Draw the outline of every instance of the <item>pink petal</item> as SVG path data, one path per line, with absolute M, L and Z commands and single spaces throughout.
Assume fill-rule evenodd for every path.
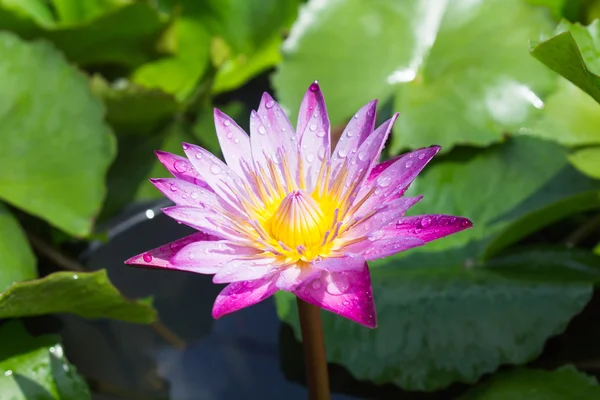
M 287 291 L 291 291 L 302 284 L 320 274 L 320 270 L 307 266 L 300 267 L 294 264 L 284 269 L 280 272 L 277 280 L 276 285 L 279 289 Z
M 307 190 L 312 191 L 317 180 L 323 158 L 328 161 L 331 151 L 330 124 L 323 95 L 317 82 L 313 82 L 307 91 L 301 104 L 298 118 L 297 131 L 301 138 L 300 154 L 302 169 L 303 170 L 299 172 L 304 174 Z
M 183 143 L 184 151 L 192 164 L 201 176 L 218 196 L 233 207 L 240 210 L 240 202 L 237 195 L 243 193 L 242 186 L 239 176 L 228 166 L 208 151 L 199 146 L 187 143 Z
M 235 282 L 228 285 L 220 292 L 215 301 L 212 312 L 213 318 L 219 318 L 223 316 L 258 303 L 269 297 L 277 291 L 275 284 L 270 278 L 265 278 L 252 281 Z
M 149 181 L 156 186 L 165 196 L 178 205 L 196 206 L 206 204 L 212 207 L 220 207 L 219 199 L 212 190 L 196 185 L 187 181 L 175 178 L 154 178 Z
M 208 184 L 202 179 L 187 158 L 166 152 L 158 150 L 154 152 L 159 160 L 174 177 L 183 180 L 190 182 L 203 187 L 208 188 Z
M 425 242 L 429 242 L 461 231 L 472 227 L 472 222 L 467 218 L 439 214 L 435 215 L 423 215 L 400 218 L 396 224 L 388 227 L 385 230 L 387 234 L 415 237 Z
M 220 240 L 218 241 L 208 241 L 191 243 L 182 248 L 174 255 L 170 259 L 171 264 L 181 269 L 206 274 L 215 274 L 227 263 L 234 258 L 245 255 L 253 255 L 258 253 L 259 251 L 253 248 L 239 246 L 227 241 Z
M 214 111 L 214 118 L 217 136 L 223 155 L 228 166 L 239 175 L 243 177 L 243 170 L 240 161 L 241 159 L 251 160 L 250 140 L 246 132 L 237 125 L 237 123 L 228 116 L 215 108 Z
M 380 164 L 374 167 L 371 172 L 368 180 L 361 188 L 355 202 L 361 201 L 365 195 L 375 189 L 371 196 L 367 199 L 359 210 L 359 212 L 367 211 L 379 204 L 402 196 L 412 182 L 426 165 L 440 150 L 440 146 L 433 146 L 416 150 Z
M 135 256 L 125 261 L 125 264 L 174 269 L 180 269 L 170 262 L 172 256 L 186 246 L 194 242 L 209 243 L 220 238 L 202 232 L 198 232 L 193 234 Z
M 349 122 L 343 132 L 331 157 L 332 161 L 332 173 L 334 177 L 343 164 L 345 158 L 361 145 L 368 135 L 373 132 L 376 116 L 376 112 L 377 100 L 373 100 L 361 108 Z
M 343 249 L 345 251 L 362 255 L 366 261 L 371 261 L 377 259 L 386 257 L 417 247 L 424 245 L 426 242 L 420 238 L 412 237 L 407 237 L 400 235 L 392 235 L 387 231 L 379 231 L 379 235 L 348 246 Z
M 276 271 L 278 267 L 276 259 L 271 257 L 255 258 L 246 257 L 232 259 L 219 270 L 213 278 L 213 283 L 227 283 L 232 282 L 253 280 L 272 275 L 274 271 Z
M 322 260 L 313 262 L 314 267 L 320 270 L 331 272 L 352 271 L 362 271 L 365 263 L 365 259 L 361 256 L 356 254 L 352 254 L 350 255 L 346 255 L 334 257 L 327 257 Z
M 322 272 L 320 276 L 312 281 L 294 290 L 294 294 L 304 301 L 354 321 L 371 328 L 376 328 L 376 319 L 375 306 L 373 301 L 370 277 L 368 266 L 365 262 L 361 271 L 336 272 Z
M 239 244 L 252 243 L 232 227 L 233 224 L 231 220 L 218 213 L 210 209 L 206 209 L 198 207 L 186 206 L 174 206 L 161 209 L 165 214 L 170 217 L 193 228 L 221 238 L 230 240 Z

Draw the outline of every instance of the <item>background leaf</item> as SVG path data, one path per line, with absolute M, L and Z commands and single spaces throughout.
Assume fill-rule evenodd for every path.
M 0 269 L 0 292 L 9 287 L 12 283 L 37 278 L 36 262 L 35 258 L 24 233 L 18 222 L 4 205 L 0 202 L 0 258 L 1 262 Z
M 16 283 L 0 294 L 0 318 L 9 318 L 60 313 L 72 313 L 85 318 L 110 318 L 130 322 L 147 324 L 156 320 L 156 312 L 147 301 L 134 301 L 124 298 L 109 280 L 105 270 L 86 273 L 57 272 L 39 279 Z
M 104 198 L 104 175 L 115 154 L 114 140 L 108 127 L 103 120 L 104 107 L 90 92 L 88 83 L 84 76 L 68 64 L 54 48 L 44 43 L 26 43 L 11 33 L 1 32 L 0 37 L 0 53 L 5 54 L 0 63 L 0 80 L 3 84 L 3 95 L 0 99 L 0 136 L 4 140 L 0 152 L 0 197 L 13 205 L 41 218 L 72 235 L 82 236 L 90 233 L 94 218 Z
M 82 400 L 91 399 L 91 395 L 85 381 L 77 373 L 74 366 L 70 364 L 64 355 L 63 349 L 57 338 L 51 335 L 32 337 L 19 322 L 11 321 L 0 326 L 0 392 L 5 399 L 18 400 L 48 399 L 63 400 Z

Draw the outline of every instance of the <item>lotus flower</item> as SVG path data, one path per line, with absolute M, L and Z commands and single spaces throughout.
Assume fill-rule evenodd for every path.
M 177 205 L 163 209 L 168 216 L 199 231 L 189 236 L 129 259 L 126 263 L 214 275 L 213 283 L 228 283 L 214 302 L 213 316 L 217 318 L 262 301 L 279 290 L 290 291 L 302 300 L 372 328 L 376 327 L 376 316 L 367 261 L 383 258 L 473 226 L 468 219 L 444 215 L 405 216 L 405 212 L 423 197 L 402 197 L 410 183 L 439 150 L 437 146 L 419 149 L 384 162 L 377 163 L 398 113 L 374 130 L 376 101 L 372 101 L 360 109 L 349 122 L 332 152 L 329 120 L 321 90 L 316 81 L 308 88 L 301 105 L 295 131 L 282 109 L 266 92 L 257 111 L 250 114 L 250 137 L 229 117 L 215 108 L 214 115 L 216 130 L 226 164 L 206 150 L 196 145 L 184 143 L 183 148 L 187 158 L 159 151 L 157 156 L 175 178 L 150 179 L 157 188 Z

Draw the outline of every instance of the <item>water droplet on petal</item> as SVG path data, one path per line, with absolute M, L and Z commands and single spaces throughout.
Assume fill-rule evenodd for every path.
M 428 217 L 424 217 L 420 220 L 420 224 L 422 228 L 428 228 L 431 224 L 431 219 Z
M 346 300 L 344 302 L 343 300 L 343 305 L 347 307 L 350 305 L 350 302 Z
M 258 129 L 259 134 L 263 135 L 267 132 L 265 127 L 263 126 L 265 125 L 260 125 Z
M 318 290 L 321 286 L 321 282 L 317 279 L 312 282 L 312 288 L 316 290 Z
M 366 151 L 360 151 L 358 154 L 358 158 L 360 161 L 364 161 L 367 157 L 367 155 L 368 155 Z
M 314 154 L 307 154 L 306 157 L 305 156 L 307 162 L 310 163 L 314 160 L 315 157 Z
M 192 192 L 190 195 L 192 199 L 196 199 L 198 198 L 198 194 L 196 192 Z
M 175 170 L 181 173 L 185 172 L 188 170 L 188 166 L 186 161 L 181 160 L 177 160 L 176 162 L 175 160 L 174 166 Z
M 340 159 L 341 158 L 345 158 L 347 155 L 347 151 L 344 149 L 339 149 L 337 153 Z
M 332 295 L 338 296 L 343 294 L 348 291 L 350 286 L 346 273 L 342 272 L 336 274 L 332 276 L 331 281 L 327 284 L 326 291 Z
M 235 144 L 239 143 L 240 140 L 237 138 L 235 138 L 234 141 L 234 143 L 237 143 Z
M 189 252 L 188 254 L 188 258 L 191 260 L 192 258 L 193 260 L 195 256 L 193 252 Z
M 172 192 L 176 192 L 178 190 L 176 185 L 174 184 L 170 184 L 170 189 Z
M 410 160 L 408 160 L 405 165 L 406 168 L 410 168 L 412 166 L 413 162 Z
M 321 137 L 321 138 L 325 136 L 326 134 L 327 133 L 323 130 L 320 130 L 316 133 L 317 137 Z
M 197 159 L 201 159 L 202 157 L 202 153 L 199 152 L 195 154 L 195 158 Z
M 143 256 L 143 260 L 146 262 L 151 262 L 153 258 L 149 253 L 145 253 Z
M 319 88 L 318 81 L 315 81 L 310 85 L 309 90 L 313 92 L 319 91 L 318 90 Z
M 230 139 L 233 137 L 233 133 L 232 132 L 228 132 L 226 135 L 227 138 Z
M 274 105 L 275 104 L 273 100 L 268 100 L 265 105 L 267 109 L 271 109 Z
M 210 167 L 210 171 L 214 174 L 216 175 L 217 174 L 221 171 L 221 168 L 216 164 L 212 164 Z
M 189 146 L 187 143 L 183 143 L 182 146 L 183 149 L 186 150 L 190 147 Z
M 388 187 L 391 183 L 391 178 L 386 176 L 380 176 L 379 178 L 378 176 L 377 182 L 380 187 Z
M 418 157 L 420 160 L 424 159 L 425 155 L 426 154 L 422 153 L 421 154 L 420 153 Z
M 314 124 L 310 124 L 309 129 L 309 130 L 314 132 L 315 131 L 317 130 L 317 124 L 313 123 Z
M 225 127 L 226 126 L 230 126 L 231 124 L 229 120 L 228 119 L 224 119 L 223 123 Z
M 353 132 L 355 131 L 350 130 L 349 131 L 348 130 L 346 134 L 347 136 L 348 137 L 353 137 L 355 133 Z

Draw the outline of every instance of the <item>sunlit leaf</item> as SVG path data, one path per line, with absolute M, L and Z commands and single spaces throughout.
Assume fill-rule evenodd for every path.
M 35 278 L 37 274 L 35 258 L 21 227 L 8 209 L 0 202 L 0 292 L 9 287 L 12 283 Z

